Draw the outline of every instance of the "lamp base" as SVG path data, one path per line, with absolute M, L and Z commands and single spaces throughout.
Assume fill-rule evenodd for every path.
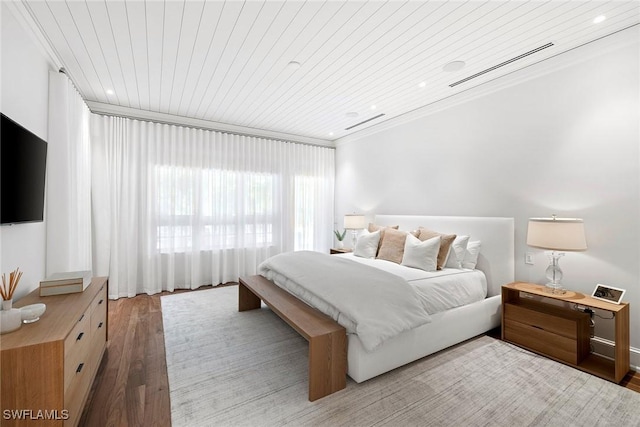
M 559 260 L 565 253 L 554 251 L 552 251 L 547 253 L 550 263 L 546 271 L 546 275 L 549 282 L 545 286 L 545 291 L 554 294 L 564 294 L 567 292 L 563 287 L 560 282 L 563 276 L 562 270 L 559 266 Z
M 545 292 L 553 294 L 560 294 L 558 295 L 566 294 L 566 290 L 560 284 L 548 283 L 546 284 L 545 285 Z

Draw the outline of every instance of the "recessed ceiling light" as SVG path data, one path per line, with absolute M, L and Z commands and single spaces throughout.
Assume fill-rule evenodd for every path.
M 333 136 L 334 134 L 335 133 L 331 132 L 330 131 L 329 136 Z
M 106 92 L 108 95 L 113 95 L 114 93 L 114 91 L 110 89 L 107 89 Z
M 419 87 L 424 88 L 426 86 L 426 82 L 421 82 L 419 85 Z
M 602 15 L 601 15 L 597 17 L 593 20 L 594 25 L 602 22 L 605 20 L 606 20 L 606 16 Z
M 371 107 L 371 110 L 375 110 L 376 109 L 376 105 L 371 105 L 370 109 Z
M 355 118 L 359 116 L 360 115 L 356 112 L 347 112 L 346 115 L 346 117 L 353 118 Z
M 452 72 L 457 71 L 463 68 L 466 64 L 464 61 L 453 61 L 448 63 L 443 66 L 443 71 L 448 72 Z
M 301 66 L 300 62 L 295 61 L 291 61 L 287 64 L 287 68 L 291 69 L 292 70 L 298 70 Z

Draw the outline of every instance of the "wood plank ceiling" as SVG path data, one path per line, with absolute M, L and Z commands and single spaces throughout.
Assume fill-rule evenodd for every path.
M 152 1 L 127 0 L 77 1 L 21 1 L 84 98 L 89 101 L 319 139 L 333 140 L 408 112 L 607 35 L 639 23 L 639 1 L 226 1 Z M 554 45 L 453 87 L 448 85 L 547 44 Z M 443 66 L 453 61 L 463 61 L 467 65 L 458 71 L 444 72 Z M 380 114 L 385 115 L 349 130 L 344 129 Z M 607 16 L 602 23 L 593 23 L 595 17 Z

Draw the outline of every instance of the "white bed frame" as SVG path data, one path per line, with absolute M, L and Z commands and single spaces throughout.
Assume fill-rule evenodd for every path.
M 356 335 L 348 334 L 348 375 L 357 382 L 361 382 L 483 333 L 500 325 L 501 286 L 514 281 L 514 218 L 484 217 L 448 217 L 430 216 L 376 215 L 375 224 L 391 226 L 398 225 L 401 230 L 410 231 L 422 226 L 439 232 L 471 236 L 470 241 L 480 240 L 482 244 L 480 254 L 476 268 L 484 272 L 487 279 L 487 298 L 479 302 L 445 311 L 431 316 L 432 322 L 415 329 L 403 333 L 387 341 L 373 352 L 367 352 Z

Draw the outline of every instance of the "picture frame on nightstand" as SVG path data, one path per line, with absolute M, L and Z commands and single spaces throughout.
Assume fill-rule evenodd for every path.
M 607 285 L 597 284 L 592 294 L 592 297 L 600 300 L 617 304 L 621 303 L 626 290 Z

